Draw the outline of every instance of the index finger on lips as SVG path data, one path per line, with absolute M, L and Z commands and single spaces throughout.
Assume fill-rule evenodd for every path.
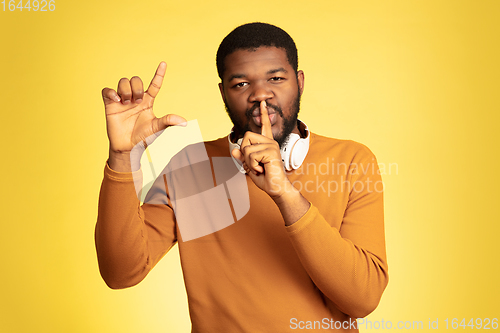
M 166 71 L 166 63 L 162 61 L 159 65 L 153 78 L 148 88 L 147 92 L 154 98 L 155 98 L 159 91 L 162 85 L 163 79 L 165 75 Z
M 267 108 L 267 105 L 265 101 L 262 101 L 260 105 L 261 126 L 261 134 L 266 137 L 272 139 L 273 139 L 273 137 L 270 120 L 269 121 L 269 116 Z

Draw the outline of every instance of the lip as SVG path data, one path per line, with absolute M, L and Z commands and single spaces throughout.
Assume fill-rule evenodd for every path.
M 252 117 L 255 117 L 260 116 L 261 113 L 260 108 L 255 108 L 252 112 Z M 274 114 L 277 112 L 272 108 L 268 107 L 267 106 L 267 110 L 269 115 Z
M 261 120 L 261 115 L 260 108 L 256 108 L 252 113 L 252 119 L 255 124 L 259 127 L 263 126 L 262 125 Z M 267 107 L 269 118 L 272 127 L 276 122 L 276 111 L 271 108 Z
M 252 116 L 252 119 L 256 126 L 257 125 L 259 127 L 263 126 L 262 125 L 260 112 L 259 115 L 255 116 Z M 269 119 L 272 127 L 276 122 L 276 114 L 274 111 L 273 113 L 269 113 Z

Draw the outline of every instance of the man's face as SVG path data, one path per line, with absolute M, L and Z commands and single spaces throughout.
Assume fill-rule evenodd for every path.
M 225 71 L 222 82 L 219 86 L 227 111 L 235 127 L 236 133 L 241 137 L 247 130 L 261 134 L 260 102 L 266 100 L 270 121 L 274 138 L 281 146 L 291 132 L 299 133 L 297 127 L 297 115 L 299 111 L 300 99 L 303 90 L 304 76 L 303 71 L 298 71 L 297 75 L 288 61 L 285 49 L 273 47 L 261 47 L 255 50 L 238 50 L 225 57 Z

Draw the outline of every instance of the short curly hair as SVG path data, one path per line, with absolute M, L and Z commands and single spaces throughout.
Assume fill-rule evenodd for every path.
M 225 37 L 219 46 L 216 57 L 216 64 L 219 77 L 222 80 L 225 70 L 225 60 L 227 56 L 240 49 L 247 50 L 254 50 L 260 47 L 272 47 L 283 48 L 286 52 L 288 61 L 297 75 L 298 68 L 298 53 L 295 43 L 289 34 L 280 28 L 270 24 L 257 22 L 242 25 L 236 28 Z

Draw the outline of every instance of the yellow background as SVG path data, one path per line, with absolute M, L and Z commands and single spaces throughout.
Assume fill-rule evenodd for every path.
M 189 332 L 190 324 L 176 246 L 138 287 L 116 292 L 107 288 L 99 275 L 93 241 L 99 187 L 108 150 L 101 93 L 103 86 L 115 87 L 121 77 L 139 75 L 148 83 L 161 59 L 168 63 L 166 80 L 155 105 L 157 114 L 178 113 L 190 120 L 198 119 L 204 139 L 213 139 L 227 134 L 231 126 L 218 92 L 214 53 L 223 37 L 237 25 L 252 21 L 266 21 L 282 27 L 292 35 L 299 48 L 299 66 L 306 74 L 301 116 L 313 131 L 328 136 L 359 141 L 371 148 L 381 164 L 397 163 L 398 169 L 384 176 L 387 246 L 391 280 L 376 311 L 368 317 L 373 321 L 422 321 L 427 331 L 428 321 L 439 319 L 439 329 L 445 331 L 444 318 L 500 318 L 500 263 L 497 243 L 500 236 L 498 154 L 500 51 L 500 1 L 433 1 L 429 0 L 313 1 L 67 1 L 57 0 L 55 12 L 3 11 L 0 6 L 2 164 L 2 196 L 0 332 Z

